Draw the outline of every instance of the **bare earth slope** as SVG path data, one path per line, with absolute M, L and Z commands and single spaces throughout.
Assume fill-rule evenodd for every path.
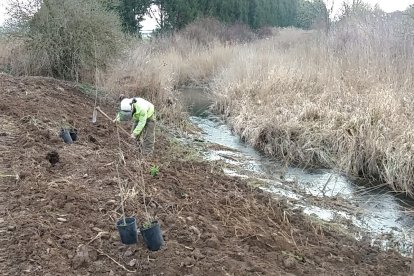
M 147 196 L 145 203 L 150 213 L 159 217 L 167 244 L 158 253 L 146 250 L 141 237 L 137 245 L 128 247 L 121 244 L 115 226 L 116 220 L 120 217 L 119 192 L 114 164 L 118 151 L 116 129 L 101 116 L 95 126 L 89 122 L 94 102 L 69 84 L 52 79 L 32 77 L 17 78 L 6 75 L 0 75 L 0 213 L 0 274 L 5 275 L 387 275 L 409 275 L 410 260 L 391 252 L 381 252 L 364 242 L 358 242 L 313 223 L 303 216 L 288 209 L 283 202 L 278 202 L 259 190 L 249 188 L 240 180 L 225 176 L 218 168 L 201 161 L 185 161 L 191 150 L 171 143 L 166 134 L 158 132 L 155 156 L 143 163 L 139 162 L 127 138 L 121 145 L 127 166 L 120 169 L 121 177 L 136 185 L 138 172 L 143 169 Z M 79 130 L 79 141 L 72 145 L 65 145 L 57 135 L 62 122 L 69 122 Z M 127 215 L 137 215 L 139 220 L 143 218 L 144 202 L 140 192 L 136 194 L 133 189 L 126 201 Z M 52 150 L 59 152 L 60 162 L 53 168 L 45 157 Z M 155 179 L 148 173 L 151 163 L 160 166 L 160 174 Z M 110 107 L 105 107 L 106 113 L 115 114 Z M 18 180 L 8 175 L 19 174 Z

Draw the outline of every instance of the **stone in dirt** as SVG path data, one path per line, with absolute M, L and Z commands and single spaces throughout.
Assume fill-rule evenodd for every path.
M 6 228 L 10 231 L 14 231 L 16 228 L 16 226 L 15 225 L 11 225 Z
M 296 262 L 297 262 L 295 258 L 291 257 L 289 257 L 283 260 L 283 264 L 285 268 L 291 269 L 296 267 Z
M 99 273 L 107 272 L 106 266 L 105 265 L 103 261 L 96 261 L 92 263 L 94 265 L 89 267 L 94 269 L 92 270 L 95 272 L 101 272 Z
M 220 245 L 220 242 L 216 236 L 212 236 L 211 238 L 206 241 L 206 245 L 209 247 L 216 249 L 218 249 Z
M 72 261 L 73 268 L 77 269 L 82 266 L 87 266 L 89 263 L 90 262 L 89 253 L 87 246 L 83 245 L 79 246 L 76 252 L 76 255 Z
M 197 248 L 192 252 L 192 256 L 197 260 L 201 260 L 202 259 L 206 257 L 201 253 L 200 249 Z
M 131 267 L 134 267 L 137 263 L 137 259 L 133 259 L 127 264 Z
M 76 251 L 76 255 L 75 256 L 72 260 L 72 266 L 75 270 L 81 267 L 85 267 L 89 266 L 89 264 L 97 258 L 96 252 L 91 250 L 87 245 L 79 245 Z
M 190 257 L 186 257 L 183 261 L 181 265 L 182 266 L 187 266 L 187 267 L 192 265 L 196 262 L 195 261 L 194 259 Z
M 128 247 L 124 254 L 123 253 L 124 257 L 129 257 L 133 255 L 135 251 L 136 250 L 131 247 Z

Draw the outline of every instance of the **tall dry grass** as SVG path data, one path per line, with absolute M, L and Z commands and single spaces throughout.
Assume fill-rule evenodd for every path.
M 411 33 L 413 26 L 412 19 L 394 18 L 382 15 L 369 14 L 364 18 L 349 18 L 335 25 L 329 34 L 291 29 L 281 30 L 271 38 L 248 42 L 234 43 L 199 32 L 204 37 L 194 37 L 197 33 L 193 26 L 180 34 L 146 43 L 138 43 L 130 51 L 126 58 L 118 62 L 106 79 L 105 86 L 114 93 L 125 92 L 131 96 L 143 96 L 157 103 L 167 119 L 174 120 L 181 115 L 170 116 L 176 110 L 180 110 L 179 105 L 171 105 L 175 88 L 184 85 L 209 86 L 217 97 L 216 109 L 225 115 L 236 132 L 249 143 L 269 155 L 281 158 L 295 164 L 335 168 L 349 175 L 358 175 L 386 182 L 394 189 L 413 195 L 414 173 L 413 141 L 414 135 L 413 88 L 414 74 L 414 37 Z
M 151 100 L 161 107 L 171 111 L 171 103 L 176 98 L 174 94 L 177 87 L 184 86 L 200 86 L 205 87 L 210 85 L 212 79 L 221 72 L 235 55 L 237 48 L 233 46 L 251 41 L 257 38 L 255 34 L 245 26 L 239 24 L 233 25 L 226 25 L 214 19 L 208 18 L 203 18 L 184 28 L 180 33 L 161 38 L 155 38 L 149 41 L 139 41 L 132 43 L 125 55 L 111 66 L 110 70 L 103 75 L 104 87 L 115 95 L 121 92 L 131 96 L 142 96 Z M 180 109 L 179 102 L 174 107 Z
M 13 46 L 11 42 L 2 37 L 0 37 L 0 72 L 6 72 L 10 71 L 10 67 L 12 52 Z
M 199 43 L 195 40 L 180 35 L 176 35 L 167 38 L 157 39 L 147 42 L 139 42 L 132 45 L 126 56 L 115 63 L 109 72 L 105 74 L 103 87 L 114 95 L 121 93 L 131 96 L 138 96 L 146 98 L 155 103 L 163 119 L 167 121 L 174 122 L 183 118 L 182 113 L 183 109 L 179 102 L 176 101 L 176 88 L 182 86 L 207 86 L 213 77 L 223 70 L 225 64 L 228 64 L 233 54 L 234 49 L 228 45 L 213 40 L 209 45 L 204 45 Z
M 414 195 L 414 109 L 413 81 L 414 75 L 414 38 L 409 31 L 412 27 L 412 22 L 380 17 L 364 21 L 352 19 L 337 25 L 329 35 L 292 30 L 285 30 L 272 39 L 238 47 L 236 54 L 226 68 L 214 80 L 214 90 L 218 98 L 217 109 L 225 114 L 236 132 L 248 142 L 269 155 L 279 157 L 296 164 L 336 168 L 350 175 L 358 175 L 386 182 L 396 191 L 402 191 L 410 195 Z

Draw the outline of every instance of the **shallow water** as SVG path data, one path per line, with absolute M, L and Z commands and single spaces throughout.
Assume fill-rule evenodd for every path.
M 182 89 L 182 100 L 187 104 L 191 121 L 202 130 L 202 136 L 205 141 L 221 145 L 225 149 L 215 150 L 209 150 L 206 154 L 206 158 L 210 160 L 220 160 L 238 169 L 225 169 L 226 174 L 247 178 L 253 175 L 265 183 L 263 189 L 272 192 L 276 196 L 289 199 L 296 208 L 303 208 L 304 213 L 318 217 L 319 219 L 340 224 L 347 228 L 352 224 L 370 234 L 373 244 L 380 246 L 385 249 L 394 248 L 407 255 L 411 254 L 414 234 L 414 201 L 409 199 L 395 196 L 391 191 L 385 188 L 373 188 L 366 182 L 346 177 L 332 170 L 323 169 L 311 171 L 293 167 L 286 167 L 280 162 L 263 156 L 253 148 L 242 142 L 238 136 L 233 133 L 223 120 L 209 111 L 212 101 L 210 96 L 204 89 Z M 359 239 L 362 234 L 354 231 L 354 236 Z

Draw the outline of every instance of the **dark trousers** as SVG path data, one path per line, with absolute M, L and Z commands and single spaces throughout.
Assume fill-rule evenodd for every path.
M 155 139 L 155 120 L 152 118 L 148 118 L 145 126 L 140 136 L 137 140 L 137 144 L 141 149 L 143 154 L 146 155 L 152 154 L 154 149 Z M 132 132 L 136 127 L 138 123 L 138 122 L 134 122 L 132 128 Z M 151 116 L 154 117 L 156 116 Z

